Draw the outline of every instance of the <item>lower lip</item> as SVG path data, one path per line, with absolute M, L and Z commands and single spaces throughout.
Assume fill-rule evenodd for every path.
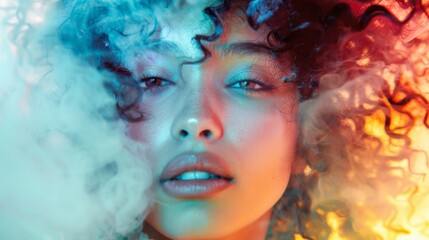
M 209 197 L 224 190 L 232 185 L 232 181 L 223 179 L 208 179 L 206 180 L 172 180 L 161 183 L 162 187 L 167 194 L 173 197 L 178 198 L 202 198 Z

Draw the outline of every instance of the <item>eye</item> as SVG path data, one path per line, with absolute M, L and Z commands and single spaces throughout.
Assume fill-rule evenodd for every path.
M 242 79 L 244 80 L 235 81 L 235 82 L 228 85 L 227 86 L 227 87 L 235 89 L 239 89 L 244 90 L 247 92 L 249 92 L 266 91 L 272 89 L 272 87 L 262 82 L 257 79 Z
M 264 86 L 260 83 L 257 82 L 253 80 L 241 80 L 235 83 L 229 86 L 232 88 L 236 88 L 249 89 L 257 90 L 258 89 L 262 89 Z
M 142 87 L 144 89 L 160 88 L 175 84 L 172 81 L 165 79 L 161 77 L 155 76 L 147 76 L 140 79 L 140 87 Z

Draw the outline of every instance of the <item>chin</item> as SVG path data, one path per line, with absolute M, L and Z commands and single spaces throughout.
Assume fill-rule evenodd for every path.
M 166 229 L 158 230 L 161 234 L 171 239 L 178 240 L 189 240 L 218 239 L 228 235 L 230 233 L 221 231 L 222 229 L 217 228 L 213 226 L 207 227 L 202 228 L 194 226 L 190 226 L 184 227 L 179 225 L 177 226 L 166 226 L 165 225 Z
M 164 218 L 170 220 L 160 220 L 156 222 L 152 222 L 150 217 L 148 223 L 148 224 L 152 226 L 158 233 L 171 239 L 178 240 L 193 240 L 216 239 L 221 238 L 228 235 L 235 230 L 230 227 L 232 226 L 229 222 L 224 219 L 220 221 L 215 221 L 213 217 L 208 216 L 207 213 L 195 211 L 191 212 L 184 213 L 174 218 Z

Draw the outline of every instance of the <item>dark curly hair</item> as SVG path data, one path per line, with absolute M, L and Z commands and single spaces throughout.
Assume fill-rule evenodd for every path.
M 307 239 L 326 239 L 333 230 L 329 218 L 335 218 L 343 235 L 353 239 L 380 239 L 379 235 L 371 229 L 376 219 L 387 223 L 385 227 L 396 234 L 400 234 L 392 225 L 396 209 L 391 200 L 417 185 L 409 179 L 410 169 L 399 167 L 405 162 L 411 164 L 413 157 L 421 152 L 412 147 L 410 133 L 419 123 L 429 128 L 428 101 L 419 88 L 419 83 L 427 84 L 428 56 L 424 54 L 418 58 L 410 58 L 411 50 L 428 43 L 428 38 L 417 37 L 406 42 L 400 40 L 405 27 L 418 14 L 427 14 L 427 7 L 420 1 L 391 1 L 386 4 L 363 0 L 291 0 L 237 1 L 225 0 L 219 5 L 207 7 L 204 11 L 213 22 L 215 27 L 212 35 L 196 35 L 195 38 L 204 54 L 203 58 L 189 64 L 202 62 L 209 58 L 211 53 L 202 42 L 214 42 L 223 34 L 223 21 L 229 21 L 224 16 L 236 9 L 245 13 L 250 26 L 255 29 L 262 25 L 268 26 L 271 30 L 267 37 L 267 45 L 282 67 L 282 54 L 287 52 L 293 63 L 291 74 L 283 77 L 282 81 L 296 83 L 300 93 L 300 105 L 299 122 L 301 130 L 297 158 L 298 166 L 303 166 L 303 172 L 293 176 L 287 190 L 276 206 L 268 237 L 270 239 L 293 239 L 296 233 Z M 106 69 L 121 77 L 131 75 L 113 56 L 122 54 L 121 48 L 109 38 L 113 34 L 126 37 L 126 25 L 135 24 L 143 40 L 156 32 L 157 23 L 152 11 L 152 5 L 123 0 L 110 3 L 103 1 L 84 1 L 78 0 L 73 8 L 71 17 L 65 21 L 60 30 L 64 44 L 99 68 Z M 106 85 L 116 96 L 119 116 L 128 121 L 145 121 L 145 115 L 137 104 L 142 94 L 136 82 L 120 78 Z M 393 7 L 406 13 L 400 16 L 392 11 Z M 419 70 L 415 67 L 423 65 Z

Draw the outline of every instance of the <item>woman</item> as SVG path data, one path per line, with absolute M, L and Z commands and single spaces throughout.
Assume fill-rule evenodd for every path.
M 413 16 L 424 11 L 422 3 L 402 7 L 415 10 L 401 20 L 388 10 L 390 6 L 324 1 L 181 1 L 166 2 L 102 1 L 78 1 L 63 5 L 72 12 L 59 29 L 63 44 L 109 77 L 106 87 L 116 97 L 118 113 L 126 123 L 126 136 L 145 147 L 143 151 L 130 151 L 138 158 L 149 162 L 154 175 L 151 198 L 153 203 L 144 222 L 143 232 L 153 239 L 291 239 L 295 237 L 323 239 L 337 235 L 354 239 L 376 239 L 380 233 L 371 228 L 372 220 L 386 220 L 393 213 L 386 196 L 396 196 L 413 185 L 405 173 L 400 176 L 393 171 L 398 168 L 394 164 L 405 158 L 411 158 L 412 147 L 408 133 L 421 115 L 427 128 L 427 101 L 411 83 L 419 78 L 412 68 L 411 78 L 400 77 L 413 60 L 403 54 L 391 52 L 399 31 L 410 23 Z M 368 128 L 370 119 L 379 119 L 384 128 L 382 135 Z M 424 42 L 427 38 L 409 42 L 412 47 Z M 397 149 L 389 149 L 382 146 L 389 140 Z M 408 117 L 397 122 L 395 114 Z M 396 189 L 386 189 L 387 184 L 395 184 Z M 98 192 L 96 187 L 89 187 L 88 192 Z M 381 28 L 389 37 L 379 34 Z M 380 214 L 377 219 L 370 214 Z M 411 101 L 416 108 L 410 108 Z

